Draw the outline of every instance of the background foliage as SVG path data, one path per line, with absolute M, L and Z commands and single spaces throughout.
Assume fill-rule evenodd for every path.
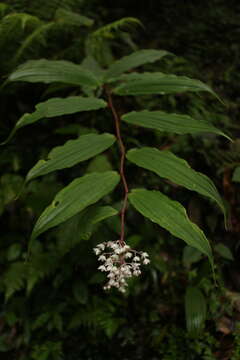
M 150 146 L 157 142 L 160 148 L 175 151 L 197 170 L 207 174 L 212 179 L 225 200 L 231 215 L 229 230 L 225 232 L 223 217 L 216 207 L 194 193 L 182 191 L 178 186 L 172 187 L 167 182 L 162 185 L 165 192 L 185 205 L 192 220 L 204 229 L 214 248 L 218 287 L 214 286 L 206 259 L 148 221 L 133 213 L 128 213 L 127 232 L 129 244 L 150 252 L 152 263 L 142 278 L 131 283 L 129 295 L 123 297 L 116 293 L 107 294 L 102 291 L 103 276 L 96 273 L 97 262 L 92 252 L 93 246 L 99 242 L 116 238 L 119 232 L 119 223 L 113 218 L 106 219 L 103 225 L 91 224 L 76 216 L 63 225 L 46 233 L 42 242 L 35 243 L 32 256 L 27 263 L 27 244 L 35 221 L 57 192 L 73 179 L 87 172 L 117 168 L 118 152 L 110 158 L 103 154 L 83 165 L 36 179 L 24 187 L 19 198 L 14 200 L 21 189 L 28 170 L 53 147 L 73 137 L 91 132 L 97 127 L 100 132 L 112 131 L 112 120 L 94 113 L 60 117 L 56 127 L 56 120 L 43 122 L 20 130 L 7 146 L 1 147 L 0 159 L 1 169 L 0 205 L 2 230 L 0 259 L 1 263 L 0 283 L 2 308 L 0 319 L 0 349 L 2 358 L 43 360 L 74 359 L 162 359 L 167 360 L 184 359 L 238 359 L 240 355 L 239 324 L 239 230 L 239 126 L 238 122 L 239 102 L 238 95 L 239 21 L 238 2 L 232 1 L 227 3 L 221 0 L 182 3 L 174 0 L 164 2 L 148 1 L 148 10 L 138 1 L 122 1 L 118 6 L 107 0 L 102 6 L 98 1 L 9 0 L 0 4 L 0 28 L 1 74 L 2 84 L 17 65 L 31 58 L 66 59 L 80 64 L 86 54 L 94 54 L 103 65 L 108 65 L 115 59 L 139 48 L 156 48 L 170 51 L 178 56 L 145 66 L 145 71 L 161 71 L 198 78 L 208 83 L 225 100 L 226 108 L 210 96 L 187 95 L 169 96 L 156 99 L 138 98 L 136 106 L 150 109 L 163 108 L 171 112 L 185 112 L 199 119 L 205 119 L 215 124 L 234 139 L 233 144 L 217 135 L 179 136 L 136 129 L 133 138 L 124 130 L 125 141 L 132 148 L 138 141 Z M 33 111 L 35 104 L 53 96 L 75 96 L 75 88 L 14 83 L 1 88 L 0 107 L 1 121 L 0 134 L 2 141 L 6 138 L 23 113 Z M 193 287 L 201 291 L 207 300 L 206 319 L 201 331 L 195 333 L 191 323 L 191 316 L 185 309 L 185 291 Z M 129 178 L 134 176 L 142 183 L 153 187 L 158 181 L 156 176 L 129 166 L 127 173 Z M 124 17 L 136 17 L 144 23 L 145 29 L 132 21 L 130 27 L 118 22 L 109 28 L 101 27 Z M 132 110 L 131 99 L 117 104 L 124 112 Z M 118 208 L 117 199 L 112 199 Z

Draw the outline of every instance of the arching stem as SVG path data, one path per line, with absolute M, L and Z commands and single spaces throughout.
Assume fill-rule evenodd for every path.
M 114 105 L 112 98 L 111 92 L 106 86 L 105 88 L 108 99 L 108 104 L 114 117 L 116 134 L 119 147 L 121 156 L 120 161 L 120 175 L 121 179 L 124 189 L 124 195 L 123 204 L 120 213 L 121 223 L 120 244 L 123 246 L 125 242 L 124 240 L 125 238 L 125 216 L 127 207 L 128 197 L 128 191 L 129 193 L 128 185 L 126 180 L 125 171 L 125 156 L 126 152 L 124 144 L 122 139 L 121 132 L 121 125 L 120 127 L 121 120 L 119 115 Z

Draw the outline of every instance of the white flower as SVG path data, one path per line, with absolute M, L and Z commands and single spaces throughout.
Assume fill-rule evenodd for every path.
M 105 261 L 106 259 L 107 258 L 103 255 L 102 255 L 97 259 L 100 261 Z
M 125 254 L 125 258 L 131 258 L 132 257 L 132 253 L 128 252 Z
M 148 259 L 144 259 L 143 262 L 144 265 L 146 265 L 150 263 L 150 260 Z
M 133 273 L 133 275 L 138 276 L 142 273 L 141 272 L 140 270 L 135 270 Z
M 94 251 L 96 255 L 99 255 L 101 251 L 97 248 L 94 248 Z
M 116 286 L 117 283 L 112 279 L 110 279 L 109 284 L 111 286 Z
M 113 243 L 112 242 L 111 248 L 115 250 L 116 249 L 118 249 L 118 245 Z
M 96 255 L 100 255 L 98 258 L 99 261 L 104 262 L 98 268 L 100 271 L 104 271 L 108 273 L 107 276 L 108 280 L 107 284 L 103 287 L 106 291 L 114 287 L 123 293 L 126 292 L 126 288 L 128 285 L 126 280 L 134 276 L 138 276 L 141 274 L 140 265 L 143 264 L 145 265 L 149 263 L 148 254 L 145 252 L 138 252 L 132 249 L 122 241 L 118 240 L 114 242 L 112 241 L 102 243 L 97 245 L 97 247 L 93 249 Z M 100 254 L 103 252 L 104 250 L 104 254 Z M 124 259 L 129 259 L 127 261 Z
M 140 261 L 140 260 L 139 256 L 135 256 L 133 259 L 133 261 L 138 262 L 136 261 Z
M 98 269 L 102 271 L 106 271 L 107 270 L 105 266 L 103 265 L 99 266 Z
M 115 274 L 111 272 L 106 276 L 109 278 L 114 278 L 115 276 Z

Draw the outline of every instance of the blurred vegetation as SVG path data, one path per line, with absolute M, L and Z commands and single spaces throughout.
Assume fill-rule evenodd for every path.
M 41 241 L 35 242 L 32 256 L 28 260 L 27 245 L 34 222 L 56 193 L 67 183 L 84 172 L 117 167 L 118 154 L 113 154 L 112 158 L 102 155 L 83 166 L 76 166 L 66 172 L 56 173 L 35 180 L 22 188 L 26 172 L 56 144 L 63 143 L 73 135 L 85 134 L 94 130 L 105 131 L 112 128 L 111 119 L 93 114 L 68 116 L 57 120 L 48 121 L 20 130 L 8 146 L 1 147 L 0 206 L 2 230 L 0 259 L 1 269 L 0 285 L 1 297 L 0 332 L 0 350 L 2 359 L 37 360 L 94 360 L 109 359 L 190 360 L 205 359 L 238 360 L 240 356 L 240 294 L 239 251 L 240 213 L 239 184 L 240 148 L 238 115 L 239 111 L 239 2 L 233 0 L 191 1 L 183 3 L 175 0 L 142 2 L 136 1 L 106 2 L 78 0 L 9 0 L 0 3 L 0 71 L 2 84 L 17 65 L 29 59 L 67 59 L 81 64 L 86 55 L 94 55 L 104 66 L 138 48 L 153 48 L 167 50 L 177 55 L 152 65 L 145 65 L 145 69 L 185 75 L 200 79 L 211 85 L 224 101 L 226 107 L 209 96 L 193 94 L 150 98 L 138 98 L 134 104 L 129 101 L 117 104 L 123 113 L 141 105 L 149 109 L 163 109 L 174 112 L 185 112 L 197 118 L 211 121 L 233 138 L 233 143 L 214 135 L 190 136 L 175 136 L 135 128 L 135 138 L 129 136 L 123 126 L 125 141 L 130 147 L 138 141 L 146 145 L 159 144 L 159 148 L 170 148 L 188 161 L 194 168 L 207 174 L 214 182 L 227 204 L 230 214 L 229 230 L 225 231 L 223 218 L 218 209 L 197 195 L 163 183 L 164 191 L 185 205 L 192 220 L 203 228 L 214 249 L 216 265 L 217 287 L 215 285 L 206 259 L 130 209 L 127 216 L 127 240 L 132 245 L 146 250 L 151 255 L 151 264 L 141 278 L 131 282 L 126 297 L 115 292 L 105 293 L 102 289 L 103 276 L 96 272 L 97 262 L 91 250 L 99 242 L 116 238 L 119 231 L 119 222 L 112 218 L 90 229 L 79 229 L 80 215 L 74 217 L 61 226 L 46 233 Z M 0 136 L 3 141 L 23 113 L 32 111 L 36 103 L 47 99 L 50 94 L 63 96 L 75 94 L 75 89 L 58 86 L 11 84 L 1 88 L 0 105 Z M 191 332 L 185 312 L 185 292 L 188 287 L 196 287 L 207 300 L 206 320 L 202 329 L 199 333 Z M 155 176 L 143 171 L 136 173 L 130 165 L 126 170 L 129 178 L 154 186 L 158 180 Z M 143 23 L 144 28 L 136 23 L 127 28 L 118 23 L 99 34 L 99 28 L 125 17 L 135 17 Z

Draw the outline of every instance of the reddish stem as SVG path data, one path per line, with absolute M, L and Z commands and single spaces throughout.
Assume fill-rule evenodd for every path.
M 126 179 L 124 170 L 125 164 L 125 156 L 126 152 L 124 144 L 121 135 L 120 123 L 121 121 L 120 117 L 117 112 L 113 103 L 112 97 L 111 93 L 109 89 L 105 88 L 107 93 L 108 99 L 108 103 L 113 115 L 115 122 L 116 135 L 117 137 L 119 147 L 121 155 L 120 164 L 120 175 L 121 179 L 124 189 L 124 196 L 122 208 L 120 212 L 121 224 L 120 242 L 122 246 L 124 246 L 125 228 L 125 215 L 127 207 L 128 197 L 128 191 L 129 193 L 128 185 Z

